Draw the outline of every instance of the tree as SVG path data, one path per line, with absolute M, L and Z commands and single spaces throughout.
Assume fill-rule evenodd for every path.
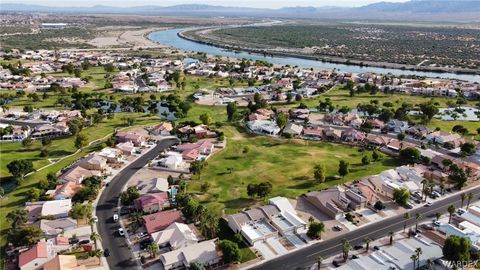
M 420 262 L 421 258 L 420 258 L 423 253 L 422 249 L 419 247 L 415 249 L 415 254 L 417 257 L 417 261 L 418 263 L 417 268 L 421 267 L 420 266 Z
M 457 166 L 456 164 L 452 164 L 449 168 L 450 172 L 449 177 L 450 180 L 455 183 L 457 188 L 462 189 L 466 183 L 468 179 L 467 173 L 462 169 Z
M 437 114 L 438 114 L 439 110 L 437 106 L 432 101 L 428 101 L 430 102 L 427 102 L 420 104 L 420 111 L 421 111 L 424 118 L 425 122 L 430 122 L 433 117 Z
M 377 201 L 376 203 L 375 201 L 374 208 L 379 211 L 380 211 L 384 209 L 385 207 L 385 206 L 382 201 Z
M 205 125 L 211 125 L 212 121 L 213 123 L 212 115 L 211 117 L 210 113 L 204 113 L 199 116 L 199 120 Z
M 454 205 L 450 205 L 447 209 L 447 210 L 449 214 L 449 224 L 451 223 L 452 217 L 456 210 Z
M 348 259 L 349 253 L 352 247 L 351 246 L 348 240 L 344 239 L 343 241 L 342 239 L 342 252 L 344 261 L 346 261 Z
M 235 114 L 237 111 L 237 103 L 235 102 L 229 102 L 226 108 L 227 112 L 228 121 L 232 121 L 234 118 Z
M 321 222 L 314 221 L 309 223 L 309 228 L 308 226 L 307 234 L 310 238 L 315 239 L 321 239 L 321 235 L 325 230 L 325 224 L 322 222 Z
M 17 209 L 7 213 L 6 218 L 6 220 L 10 222 L 11 223 L 11 227 L 14 228 L 18 227 L 24 224 L 28 221 L 28 211 L 24 209 Z
M 343 160 L 340 160 L 339 164 L 339 168 L 338 171 L 339 175 L 343 177 L 347 175 L 349 172 L 349 168 L 350 164 L 347 162 Z
M 405 212 L 403 216 L 404 220 L 404 232 L 405 232 L 407 224 L 408 219 L 410 219 L 410 214 L 411 213 L 407 212 L 406 213 Z
M 476 148 L 474 144 L 469 142 L 467 142 L 461 145 L 461 152 L 462 156 L 470 156 L 476 153 Z
M 282 129 L 285 127 L 288 122 L 288 116 L 286 114 L 282 113 L 281 113 L 277 115 L 276 120 L 277 125 Z
M 240 261 L 241 257 L 240 248 L 239 250 L 238 244 L 229 240 L 223 240 L 219 242 L 219 247 L 222 252 L 224 261 L 228 263 Z
M 367 165 L 371 163 L 371 159 L 369 155 L 368 154 L 364 156 L 363 155 L 361 162 L 362 160 L 362 164 L 364 165 Z
M 272 188 L 272 184 L 269 182 L 263 182 L 259 184 L 258 183 L 257 190 L 257 195 L 262 198 L 264 198 L 271 192 Z
M 133 201 L 141 196 L 136 186 L 131 186 L 127 188 L 127 190 L 121 193 L 120 196 L 121 203 L 124 205 L 129 205 L 133 204 Z
M 405 133 L 401 132 L 403 133 L 398 133 L 397 135 L 397 139 L 401 141 L 403 141 L 405 138 Z
M 42 191 L 37 188 L 32 188 L 27 191 L 27 197 L 30 202 L 38 201 L 39 197 L 40 199 L 41 192 Z
M 392 231 L 390 231 L 389 234 L 389 242 L 391 246 L 393 243 L 394 232 Z
M 40 227 L 32 226 L 21 226 L 15 227 L 10 229 L 7 235 L 7 240 L 15 247 L 31 247 L 39 242 L 43 237 L 43 232 Z
M 463 208 L 464 207 L 464 203 L 467 197 L 467 194 L 465 193 L 463 193 L 460 195 L 461 199 L 461 207 L 459 208 Z
M 105 71 L 109 73 L 113 72 L 115 69 L 115 68 L 112 63 L 107 63 L 109 64 L 106 64 L 103 66 Z
M 378 161 L 380 159 L 380 155 L 377 150 L 374 150 L 372 153 L 372 158 L 374 162 Z
M 469 192 L 466 197 L 467 199 L 467 204 L 466 208 L 468 211 L 472 198 L 473 200 L 473 193 L 471 192 Z
M 87 145 L 88 143 L 88 138 L 83 134 L 77 134 L 75 141 L 75 146 L 77 149 L 81 149 Z
M 258 193 L 257 188 L 257 184 L 256 184 L 251 183 L 247 185 L 247 195 L 251 197 L 255 197 L 257 194 Z
M 72 218 L 77 220 L 91 217 L 93 208 L 92 204 L 88 203 L 89 204 L 80 204 L 78 203 L 73 205 L 69 213 L 69 216 Z
M 316 165 L 314 168 L 314 176 L 315 180 L 321 183 L 322 183 L 325 181 L 326 175 L 325 177 L 326 171 L 326 169 L 324 165 Z
M 317 259 L 317 270 L 320 270 L 322 265 L 322 263 L 324 259 L 322 256 L 318 256 Z
M 364 239 L 365 245 L 366 245 L 365 247 L 365 251 L 368 252 L 369 250 L 369 246 L 372 241 L 372 239 L 371 239 L 367 237 L 367 238 Z
M 159 252 L 159 247 L 158 245 L 155 241 L 151 243 L 148 246 L 148 248 L 151 258 L 155 258 L 158 252 Z
M 28 137 L 23 140 L 22 141 L 22 145 L 24 148 L 28 148 L 32 146 L 33 144 L 33 140 L 29 137 Z
M 470 255 L 471 243 L 469 239 L 462 237 L 454 235 L 447 236 L 447 238 L 442 249 L 443 255 L 445 259 L 451 262 L 466 262 L 470 261 Z
M 400 150 L 399 155 L 401 159 L 409 163 L 415 163 L 420 159 L 421 155 L 419 150 L 415 148 L 411 147 L 407 147 L 407 148 Z
M 196 160 L 192 162 L 191 161 L 189 169 L 190 173 L 195 174 L 193 175 L 198 175 L 199 179 L 201 175 L 201 173 L 207 164 L 206 165 L 206 161 L 202 160 Z
M 413 254 L 413 256 L 412 254 L 410 258 L 413 262 L 413 269 L 415 270 L 416 268 L 416 263 L 418 259 L 418 256 L 415 254 Z
M 437 222 L 439 220 L 442 214 L 438 212 L 436 212 L 435 215 Z
M 422 216 L 420 213 L 416 213 L 415 216 L 415 232 L 419 231 L 418 230 L 418 223 Z
M 401 188 L 395 188 L 393 191 L 393 200 L 398 204 L 404 206 L 408 204 L 410 197 L 410 193 L 408 189 L 403 187 L 399 187 Z
M 45 147 L 50 145 L 52 141 L 51 140 L 51 139 L 47 137 L 43 137 L 41 141 L 42 145 L 43 146 Z
M 7 168 L 12 175 L 16 178 L 21 180 L 22 179 L 23 179 L 26 174 L 32 171 L 34 171 L 33 164 L 31 160 L 14 160 L 7 164 Z
M 206 270 L 206 268 L 204 264 L 203 263 L 194 261 L 195 262 L 190 263 L 190 265 L 189 270 Z

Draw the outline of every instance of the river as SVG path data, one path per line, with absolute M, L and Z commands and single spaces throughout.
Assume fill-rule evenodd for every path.
M 381 74 L 392 74 L 397 76 L 402 75 L 414 75 L 423 76 L 431 78 L 443 78 L 463 80 L 480 83 L 480 75 L 468 74 L 442 73 L 419 71 L 402 70 L 393 68 L 367 67 L 356 65 L 349 65 L 325 62 L 292 57 L 270 56 L 265 56 L 258 54 L 243 52 L 236 52 L 205 44 L 198 43 L 178 37 L 178 33 L 190 29 L 172 29 L 149 33 L 149 37 L 152 41 L 186 51 L 200 52 L 212 55 L 218 55 L 226 57 L 242 59 L 259 60 L 267 61 L 274 64 L 297 66 L 305 68 L 328 69 L 336 69 L 344 72 L 359 73 L 371 72 Z

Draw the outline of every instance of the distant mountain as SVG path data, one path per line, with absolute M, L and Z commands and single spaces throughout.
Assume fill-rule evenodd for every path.
M 236 7 L 217 6 L 202 4 L 189 4 L 170 6 L 158 6 L 154 5 L 127 7 L 116 7 L 101 5 L 90 7 L 56 7 L 10 3 L 1 4 L 0 12 L 25 12 L 58 13 L 95 14 L 101 13 L 108 14 L 124 14 L 184 16 L 239 16 L 289 18 L 306 18 L 379 20 L 395 20 L 399 21 L 406 20 L 439 21 L 480 21 L 480 0 L 412 0 L 404 3 L 381 2 L 355 8 L 335 7 L 315 7 L 307 6 L 285 7 L 278 9 Z

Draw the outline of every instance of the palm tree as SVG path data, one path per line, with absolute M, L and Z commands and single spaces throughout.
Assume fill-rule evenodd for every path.
M 417 258 L 417 268 L 421 267 L 420 266 L 420 256 L 421 256 L 423 252 L 421 248 L 420 247 L 415 249 L 415 254 Z
M 142 227 L 143 221 L 143 216 L 141 212 L 140 212 L 137 211 L 130 214 L 129 219 L 130 220 L 132 225 L 133 225 L 133 230 L 136 231 L 141 225 Z
M 467 204 L 466 208 L 468 211 L 472 198 L 473 200 L 473 194 L 474 193 L 470 192 L 468 193 L 466 199 L 467 197 Z
M 441 216 L 441 213 L 437 213 L 439 212 L 435 213 L 436 218 L 437 222 L 440 218 Z
M 317 259 L 317 269 L 319 270 L 321 269 L 322 261 L 323 263 L 323 258 L 322 256 L 318 256 Z
M 456 210 L 454 206 L 455 205 L 450 205 L 447 210 L 449 214 L 449 224 L 450 224 L 452 219 L 452 215 L 454 214 Z
M 467 194 L 466 193 L 462 193 L 461 196 L 461 208 L 465 207 L 464 206 L 464 201 L 466 200 L 467 196 Z
M 403 216 L 405 221 L 404 222 L 404 232 L 405 232 L 407 224 L 407 220 L 410 219 L 410 214 L 409 212 L 405 212 Z
M 434 263 L 431 259 L 427 259 L 426 262 L 427 269 L 432 269 L 432 266 L 433 268 Z
M 426 187 L 427 181 L 428 180 L 424 179 L 421 181 L 422 185 L 422 200 L 426 200 L 427 197 L 426 192 Z M 425 199 L 423 199 L 423 196 L 425 196 Z
M 413 262 L 413 269 L 415 270 L 416 268 L 417 255 L 413 254 L 413 256 L 412 254 L 410 258 Z
M 95 249 L 97 249 L 97 240 L 100 240 L 101 238 L 99 234 L 95 232 L 91 232 L 93 233 L 90 236 L 90 240 L 92 240 L 93 241 L 95 245 Z
M 152 243 L 148 245 L 148 249 L 150 253 L 151 258 L 155 258 L 157 253 L 158 253 L 159 250 L 159 246 L 155 243 L 157 242 L 152 242 Z
M 441 191 L 441 195 L 444 195 L 445 189 L 445 185 L 444 180 L 445 182 L 444 178 L 441 178 L 440 180 L 440 184 L 439 184 Z
M 342 249 L 343 257 L 344 261 L 347 261 L 349 255 L 350 249 L 351 251 L 351 246 L 348 240 L 344 239 L 343 241 L 342 239 Z
M 418 223 L 419 219 L 423 216 L 419 213 L 416 213 L 415 216 L 415 223 L 416 221 L 415 228 L 415 232 L 417 232 L 418 227 Z
M 390 245 L 394 244 L 393 243 L 394 232 L 392 231 L 389 232 L 389 235 L 390 239 L 389 237 Z
M 371 239 L 367 237 L 367 238 L 364 239 L 365 245 L 366 243 L 366 249 L 365 247 L 367 253 L 369 250 L 369 246 L 372 241 L 372 239 Z

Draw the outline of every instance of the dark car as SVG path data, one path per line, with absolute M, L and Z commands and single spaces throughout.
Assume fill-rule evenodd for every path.
M 380 248 L 378 246 L 374 246 L 373 249 L 376 250 L 380 250 Z
M 80 241 L 77 243 L 80 245 L 82 245 L 90 243 L 90 240 L 89 239 L 85 239 Z
M 340 263 L 339 262 L 334 260 L 332 263 L 335 267 L 340 267 Z
M 352 259 L 357 259 L 360 258 L 356 255 L 352 255 Z
M 75 244 L 79 242 L 79 239 L 70 238 L 69 241 L 69 243 L 70 245 Z
M 131 213 L 132 209 L 128 207 L 122 207 L 120 210 L 120 215 L 126 215 L 130 213 Z
M 354 250 L 358 250 L 363 249 L 363 246 L 361 245 L 355 245 L 354 248 Z
M 147 249 L 147 248 L 153 241 L 150 239 L 145 239 L 141 241 L 140 242 L 140 249 L 143 250 Z
M 110 256 L 110 252 L 108 248 L 104 250 L 104 255 L 105 257 L 109 257 Z

